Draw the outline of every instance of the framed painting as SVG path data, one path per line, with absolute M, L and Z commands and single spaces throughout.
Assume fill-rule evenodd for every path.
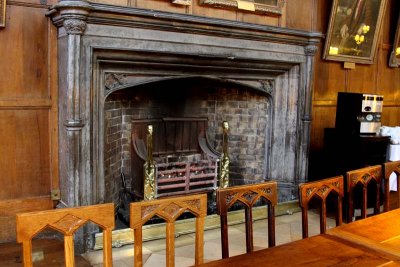
M 0 27 L 5 27 L 6 17 L 6 0 L 0 0 Z
M 393 43 L 393 47 L 392 51 L 390 55 L 389 64 L 390 67 L 399 67 L 400 65 L 400 11 L 397 23 L 395 37 Z
M 225 8 L 232 8 L 242 10 L 252 11 L 258 13 L 266 14 L 272 16 L 282 16 L 282 9 L 284 5 L 286 0 L 200 0 L 201 4 L 209 5 L 211 6 Z
M 333 2 L 324 50 L 324 59 L 329 60 L 367 64 L 373 63 L 383 16 L 385 11 L 387 0 L 333 0 Z

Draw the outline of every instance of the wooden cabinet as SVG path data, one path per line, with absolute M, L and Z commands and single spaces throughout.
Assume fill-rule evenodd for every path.
M 339 133 L 333 128 L 325 128 L 324 145 L 324 154 L 326 165 L 326 172 L 327 176 L 336 175 L 343 175 L 345 172 L 356 169 L 379 164 L 386 162 L 387 150 L 390 140 L 390 136 L 366 135 L 347 135 Z

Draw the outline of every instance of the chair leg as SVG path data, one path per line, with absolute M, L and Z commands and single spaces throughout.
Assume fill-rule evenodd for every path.
M 142 254 L 142 227 L 137 227 L 139 228 L 134 228 L 134 266 L 136 267 L 140 267 L 143 265 Z
M 338 226 L 342 224 L 342 199 L 339 195 L 337 198 L 337 202 L 336 219 L 336 226 Z
M 175 231 L 175 223 L 173 222 L 168 222 L 166 226 L 166 266 L 169 267 L 174 267 L 175 259 L 175 237 L 174 239 Z
M 389 179 L 388 179 L 384 181 L 384 211 L 385 212 L 389 211 L 390 203 L 389 205 L 390 201 L 390 196 L 389 183 Z
M 220 222 L 221 228 L 220 226 L 221 232 L 221 244 L 222 254 L 222 258 L 228 258 L 229 256 L 229 250 L 228 233 L 228 229 L 227 214 L 225 213 L 220 215 Z
M 347 215 L 347 221 L 348 223 L 352 222 L 354 213 L 353 202 L 353 192 L 351 189 L 348 196 Z
M 204 217 L 200 217 L 196 218 L 196 228 L 195 247 L 195 264 L 196 266 L 202 264 L 204 259 L 204 235 L 205 234 L 201 233 L 201 229 L 204 229 Z
M 32 267 L 32 245 L 31 240 L 24 240 L 23 243 L 23 257 L 24 267 Z
M 326 231 L 326 201 L 324 198 L 321 202 L 320 219 L 320 233 L 325 233 Z
M 380 186 L 378 183 L 376 186 L 376 199 L 374 211 L 374 214 L 379 214 L 380 212 Z
M 308 236 L 308 206 L 304 205 L 306 206 L 302 207 L 302 236 L 303 238 L 307 238 Z
M 363 196 L 362 205 L 361 216 L 362 218 L 366 218 L 367 204 L 367 186 L 363 186 L 363 194 L 362 198 Z
M 107 267 L 112 267 L 113 263 L 112 262 L 112 246 L 111 241 L 112 237 L 112 233 L 111 229 L 105 229 L 103 232 L 103 258 L 104 266 Z
M 274 247 L 275 245 L 275 214 L 274 207 L 271 203 L 269 206 L 268 204 L 268 247 Z
M 65 266 L 68 267 L 73 267 L 75 266 L 74 253 L 74 248 L 73 235 L 65 235 L 64 238 L 64 248 L 65 262 Z
M 245 214 L 246 232 L 246 247 L 247 253 L 251 252 L 254 250 L 253 243 L 253 236 L 252 213 L 252 209 L 247 207 L 245 207 Z

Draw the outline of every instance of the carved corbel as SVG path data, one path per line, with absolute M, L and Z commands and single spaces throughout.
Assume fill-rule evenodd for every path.
M 274 90 L 274 81 L 272 80 L 262 80 L 260 81 L 261 87 L 264 91 L 270 95 L 272 95 Z
M 127 76 L 126 74 L 114 73 L 106 73 L 104 77 L 104 79 L 105 89 L 106 93 L 125 84 L 127 80 Z
M 52 18 L 54 24 L 59 27 L 63 25 L 68 35 L 82 35 L 86 29 L 86 23 L 87 17 L 89 13 L 92 8 L 91 4 L 85 0 L 61 0 L 59 3 L 51 7 L 50 11 L 45 14 Z
M 317 46 L 313 45 L 308 45 L 304 47 L 305 55 L 310 56 L 314 56 L 316 53 L 318 49 L 317 50 Z
M 63 24 L 67 34 L 72 35 L 82 35 L 86 29 L 86 21 L 81 19 L 71 18 L 70 20 L 69 18 L 65 20 Z

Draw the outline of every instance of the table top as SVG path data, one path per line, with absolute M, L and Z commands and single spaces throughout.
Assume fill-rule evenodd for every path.
M 232 257 L 205 263 L 199 266 L 231 266 L 240 267 L 277 266 L 319 266 L 361 266 L 365 267 L 370 266 L 400 266 L 400 257 L 397 257 L 373 250 L 332 235 L 323 234 L 274 247 Z
M 400 209 L 396 209 L 388 212 L 383 213 L 347 224 L 327 230 L 327 234 L 331 235 L 359 244 L 363 245 L 371 249 L 379 251 L 400 257 Z

